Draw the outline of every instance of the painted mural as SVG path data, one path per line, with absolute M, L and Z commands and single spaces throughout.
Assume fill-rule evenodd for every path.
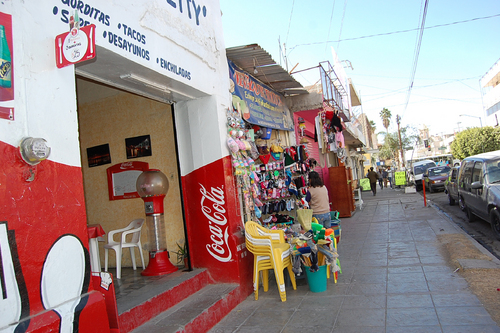
M 2 213 L 0 225 L 0 333 L 16 333 L 42 331 L 65 332 L 110 332 L 103 296 L 90 285 L 90 263 L 83 193 L 81 186 L 74 186 L 82 176 L 78 168 L 66 166 L 49 161 L 44 161 L 38 165 L 30 166 L 21 159 L 18 149 L 0 142 L 0 154 L 9 161 L 0 167 L 0 183 L 5 191 L 5 197 L 11 200 L 0 200 L 0 209 Z M 96 330 L 90 327 L 89 321 L 101 327 Z
M 19 323 L 22 318 L 28 317 L 29 311 L 29 301 L 28 294 L 18 255 L 14 230 L 8 230 L 7 222 L 4 221 L 0 223 L 0 314 L 0 332 L 24 332 L 29 324 L 29 319 L 21 323 Z
M 12 21 L 11 15 L 0 12 L 0 118 L 11 120 L 14 120 L 14 87 L 13 60 Z

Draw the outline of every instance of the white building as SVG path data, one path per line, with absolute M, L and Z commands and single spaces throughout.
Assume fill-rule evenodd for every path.
M 486 126 L 498 126 L 498 116 L 500 109 L 500 58 L 487 72 L 481 79 L 480 82 L 482 91 L 482 95 L 484 114 L 486 121 Z

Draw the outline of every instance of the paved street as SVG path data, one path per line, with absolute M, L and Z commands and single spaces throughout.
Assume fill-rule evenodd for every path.
M 500 258 L 500 241 L 496 239 L 491 229 L 491 224 L 488 222 L 478 218 L 472 223 L 468 222 L 465 213 L 461 211 L 457 202 L 454 206 L 450 206 L 447 195 L 443 192 L 430 193 L 426 192 L 426 197 L 429 205 L 433 205 L 440 210 L 451 220 L 494 255 L 498 258 Z M 422 192 L 418 192 L 422 195 Z
M 405 332 L 500 332 L 500 329 L 471 290 L 466 282 L 447 261 L 439 239 L 440 235 L 463 233 L 448 217 L 432 205 L 424 208 L 423 197 L 417 193 L 405 194 L 403 190 L 379 189 L 375 197 L 369 192 L 362 192 L 363 206 L 352 218 L 342 218 L 342 235 L 338 250 L 342 271 L 336 285 L 331 278 L 325 292 L 311 293 L 306 280 L 298 280 L 297 291 L 287 286 L 287 301 L 281 303 L 274 280 L 270 282 L 270 292 L 264 293 L 261 286 L 257 302 L 252 294 L 209 332 L 296 332 L 300 331 L 323 332 Z M 499 261 L 491 255 L 492 265 L 499 265 Z

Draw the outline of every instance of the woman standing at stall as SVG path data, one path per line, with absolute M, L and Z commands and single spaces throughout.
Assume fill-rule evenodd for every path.
M 306 199 L 309 203 L 310 208 L 313 210 L 313 216 L 317 219 L 319 224 L 323 225 L 325 228 L 329 228 L 331 223 L 330 209 L 330 205 L 328 195 L 328 191 L 322 180 L 317 172 L 311 171 L 309 174 L 309 189 L 306 195 Z

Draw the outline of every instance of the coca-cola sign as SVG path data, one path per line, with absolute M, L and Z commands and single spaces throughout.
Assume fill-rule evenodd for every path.
M 206 219 L 210 236 L 210 242 L 206 246 L 208 253 L 217 260 L 221 262 L 229 262 L 232 258 L 232 253 L 229 247 L 228 241 L 229 235 L 225 205 L 224 186 L 218 187 L 211 187 L 210 192 L 206 190 L 202 184 L 200 184 L 201 202 L 201 210 Z

